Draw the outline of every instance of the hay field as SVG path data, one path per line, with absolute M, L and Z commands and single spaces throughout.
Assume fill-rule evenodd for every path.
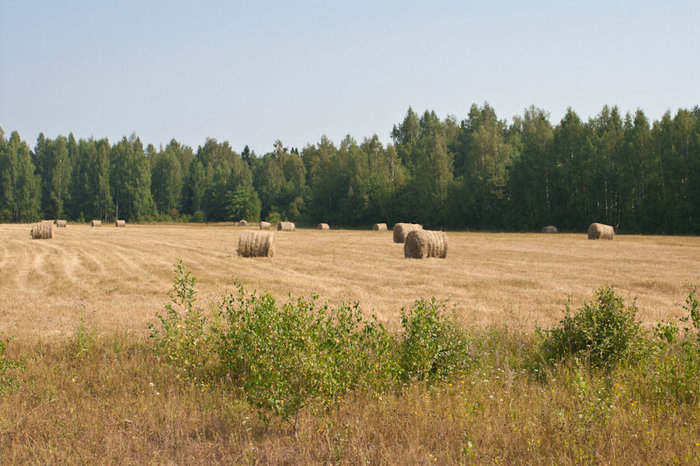
M 30 240 L 29 225 L 0 225 L 0 330 L 10 335 L 48 338 L 73 334 L 79 319 L 89 319 L 102 332 L 127 331 L 145 334 L 145 326 L 164 305 L 173 281 L 172 267 L 180 258 L 198 279 L 198 301 L 207 304 L 232 287 L 236 277 L 252 288 L 269 290 L 279 297 L 317 293 L 323 301 L 359 301 L 365 311 L 374 310 L 382 321 L 397 324 L 400 309 L 422 296 L 450 300 L 463 320 L 481 325 L 508 323 L 519 326 L 549 325 L 559 320 L 568 297 L 577 305 L 603 282 L 612 282 L 626 298 L 638 297 L 639 318 L 648 323 L 680 313 L 690 282 L 700 286 L 700 237 L 618 236 L 612 241 L 589 241 L 584 234 L 546 234 L 448 233 L 449 249 L 446 259 L 411 260 L 403 258 L 403 244 L 392 243 L 393 232 L 301 229 L 291 233 L 275 232 L 276 255 L 272 258 L 245 259 L 235 255 L 239 234 L 246 229 L 258 230 L 257 224 L 242 228 L 231 225 L 129 225 L 126 229 L 73 224 L 55 232 L 53 240 Z

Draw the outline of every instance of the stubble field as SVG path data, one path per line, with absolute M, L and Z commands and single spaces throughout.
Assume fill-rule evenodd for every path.
M 679 314 L 691 283 L 700 284 L 700 237 L 679 237 L 617 235 L 613 241 L 589 241 L 584 234 L 517 234 L 450 232 L 447 259 L 412 260 L 403 258 L 403 245 L 392 243 L 392 232 L 299 229 L 293 233 L 275 232 L 276 255 L 272 258 L 243 259 L 235 255 L 238 236 L 245 228 L 225 224 L 209 225 L 130 225 L 121 230 L 109 224 L 96 228 L 78 224 L 55 230 L 53 240 L 30 240 L 29 225 L 0 225 L 0 332 L 17 336 L 61 337 L 72 334 L 79 320 L 87 318 L 102 332 L 127 331 L 145 334 L 147 324 L 164 305 L 173 280 L 173 266 L 180 258 L 197 279 L 199 303 L 204 306 L 215 301 L 239 279 L 250 288 L 269 291 L 283 299 L 289 294 L 306 297 L 312 292 L 333 303 L 358 301 L 365 312 L 375 312 L 382 321 L 395 326 L 402 307 L 423 296 L 447 300 L 466 323 L 481 326 L 504 323 L 526 328 L 548 326 L 558 321 L 569 298 L 575 307 L 590 297 L 593 289 L 604 283 L 612 283 L 625 299 L 637 298 L 640 318 L 646 325 Z

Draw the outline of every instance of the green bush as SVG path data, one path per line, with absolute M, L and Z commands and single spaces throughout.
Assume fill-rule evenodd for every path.
M 400 354 L 401 374 L 404 380 L 426 380 L 431 381 L 448 379 L 466 370 L 470 363 L 469 342 L 465 333 L 456 320 L 454 314 L 446 314 L 444 304 L 438 304 L 434 299 L 430 300 L 420 299 L 407 311 L 402 308 L 401 319 L 403 331 L 399 350 Z
M 656 400 L 667 401 L 674 403 L 678 401 L 694 405 L 700 402 L 700 303 L 697 297 L 697 290 L 693 285 L 683 307 L 687 314 L 680 319 L 680 328 L 673 320 L 657 324 L 654 330 L 650 348 L 651 355 L 643 369 L 642 377 L 647 380 L 649 391 Z
M 184 267 L 181 260 L 175 267 L 175 282 L 169 295 L 172 301 L 165 306 L 166 312 L 164 316 L 156 312 L 156 317 L 160 323 L 159 327 L 149 322 L 150 336 L 155 343 L 154 349 L 158 357 L 175 368 L 179 376 L 196 382 L 200 378 L 209 358 L 211 352 L 210 343 L 210 333 L 207 327 L 207 319 L 202 310 L 194 305 L 196 301 L 195 279 Z
M 243 388 L 249 401 L 266 412 L 288 419 L 293 418 L 296 433 L 300 410 L 312 402 L 330 403 L 355 388 L 382 390 L 393 382 L 393 342 L 384 328 L 373 318 L 365 319 L 357 306 L 342 305 L 336 308 L 318 305 L 316 295 L 309 300 L 301 298 L 281 306 L 277 305 L 273 296 L 269 294 L 249 293 L 240 285 L 237 296 L 227 295 L 220 306 L 217 349 L 222 366 L 229 376 L 237 380 Z
M 582 359 L 592 366 L 602 368 L 610 368 L 627 359 L 639 355 L 643 340 L 639 322 L 635 320 L 637 309 L 636 305 L 625 306 L 623 299 L 615 295 L 614 286 L 604 285 L 594 292 L 595 299 L 591 302 L 587 302 L 572 315 L 570 305 L 567 304 L 564 318 L 557 327 L 549 330 L 537 329 L 541 338 L 540 356 L 547 365 L 574 356 Z

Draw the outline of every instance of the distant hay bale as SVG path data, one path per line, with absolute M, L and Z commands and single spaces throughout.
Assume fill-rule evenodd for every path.
M 396 243 L 403 243 L 405 240 L 409 232 L 422 229 L 422 225 L 417 224 L 405 223 L 395 223 L 393 231 L 393 241 Z
M 291 232 L 295 231 L 295 224 L 292 222 L 279 222 L 277 225 L 277 230 L 280 231 L 286 231 Z
M 42 221 L 32 225 L 30 233 L 32 239 L 52 239 L 53 235 L 53 221 Z
M 274 233 L 270 232 L 252 231 L 243 231 L 239 237 L 237 251 L 238 255 L 244 257 L 274 257 Z
M 373 226 L 373 231 L 386 231 L 388 230 L 387 225 L 386 223 L 375 223 Z
M 558 229 L 554 226 L 549 225 L 551 226 L 546 226 L 542 228 L 541 232 L 544 233 L 558 233 Z
M 404 247 L 404 253 L 406 258 L 425 258 L 429 257 L 442 258 L 446 258 L 448 244 L 445 232 L 417 229 L 409 232 L 406 237 Z
M 317 229 L 322 230 L 330 230 L 330 228 L 328 224 L 326 223 L 320 223 L 317 225 Z
M 244 227 L 248 225 L 248 222 L 244 219 L 243 219 L 239 221 L 238 224 L 239 227 Z
M 605 239 L 612 240 L 614 236 L 614 228 L 609 225 L 598 223 L 592 223 L 588 229 L 588 239 Z
M 117 227 L 125 227 L 126 225 L 126 224 L 125 220 L 116 220 L 115 225 Z
M 91 223 L 91 227 L 101 227 L 101 225 L 102 225 L 100 220 L 92 220 Z
M 260 223 L 260 229 L 263 230 L 268 230 L 271 228 L 271 224 L 270 222 L 262 221 Z
M 59 228 L 66 228 L 67 226 L 67 221 L 65 220 L 55 220 L 56 227 Z

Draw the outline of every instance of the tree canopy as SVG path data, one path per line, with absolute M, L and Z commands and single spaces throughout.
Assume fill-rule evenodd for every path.
M 432 110 L 420 114 L 409 108 L 403 120 L 391 128 L 391 142 L 384 145 L 376 135 L 358 141 L 349 134 L 337 145 L 326 137 L 299 150 L 275 141 L 273 151 L 259 156 L 246 145 L 239 155 L 228 142 L 208 139 L 195 150 L 173 139 L 166 147 L 144 146 L 135 134 L 112 144 L 106 139 L 75 139 L 73 134 L 52 139 L 40 134 L 33 149 L 14 131 L 8 139 L 0 127 L 0 222 L 28 222 L 41 218 L 154 220 L 185 221 L 288 220 L 311 223 L 324 222 L 347 226 L 365 226 L 377 222 L 413 221 L 433 227 L 518 231 L 533 231 L 551 223 L 563 231 L 583 231 L 593 221 L 611 224 L 624 233 L 700 234 L 700 108 L 682 109 L 651 123 L 642 110 L 622 115 L 617 107 L 606 107 L 585 122 L 570 107 L 559 123 L 553 125 L 547 111 L 532 106 L 509 122 L 499 118 L 488 103 L 472 106 L 462 121 L 451 115 L 442 119 Z

